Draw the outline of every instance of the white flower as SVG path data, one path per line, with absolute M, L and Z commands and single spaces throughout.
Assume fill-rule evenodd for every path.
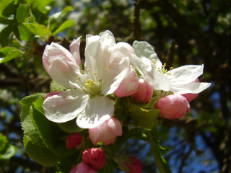
M 113 34 L 108 30 L 97 35 L 87 35 L 86 40 L 85 56 L 84 71 L 80 67 L 80 56 L 79 52 L 80 38 L 72 42 L 70 46 L 70 52 L 66 49 L 58 44 L 52 43 L 46 46 L 43 56 L 43 64 L 46 70 L 53 80 L 69 89 L 46 98 L 43 105 L 45 112 L 45 116 L 50 120 L 54 122 L 61 123 L 69 121 L 77 117 L 76 121 L 78 126 L 82 128 L 93 128 L 101 124 L 112 116 L 114 111 L 114 102 L 107 95 L 112 94 L 119 86 L 122 80 L 126 77 L 129 70 L 131 53 L 127 47 L 130 46 L 126 43 L 121 42 L 116 44 Z
M 136 41 L 132 44 L 137 56 L 132 58 L 132 62 L 134 66 L 143 78 L 145 79 L 153 86 L 154 90 L 158 90 L 169 91 L 178 94 L 192 93 L 195 94 L 199 93 L 206 89 L 210 86 L 210 83 L 200 82 L 197 81 L 198 77 L 203 74 L 203 65 L 187 65 L 167 71 L 162 64 L 154 50 L 154 48 L 148 43 L 144 41 Z

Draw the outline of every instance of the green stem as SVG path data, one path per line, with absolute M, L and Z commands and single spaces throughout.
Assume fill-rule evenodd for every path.
M 160 173 L 170 173 L 170 171 L 167 165 L 167 163 L 164 157 L 162 156 L 161 156 L 159 147 L 157 137 L 156 130 L 154 127 L 153 129 L 150 133 L 149 131 L 149 140 L 151 145 L 151 149 L 155 160 L 156 165 L 158 168 Z

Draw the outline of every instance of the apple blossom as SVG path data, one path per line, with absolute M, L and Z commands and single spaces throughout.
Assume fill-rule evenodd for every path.
M 100 148 L 90 148 L 85 150 L 84 150 L 82 154 L 82 158 L 83 162 L 89 165 L 93 168 L 97 170 L 103 168 L 105 164 L 106 161 L 104 151 Z
M 178 68 L 167 71 L 162 64 L 154 50 L 154 48 L 148 43 L 144 41 L 136 41 L 133 43 L 133 47 L 137 56 L 137 57 L 132 56 L 131 60 L 133 65 L 136 69 L 141 75 L 143 79 L 145 79 L 152 85 L 155 90 L 160 90 L 168 92 L 171 92 L 175 94 L 184 94 L 188 93 L 197 94 L 208 88 L 210 85 L 210 83 L 200 82 L 194 82 L 198 77 L 203 74 L 203 65 L 188 65 L 182 66 Z
M 122 136 L 122 126 L 120 122 L 120 121 L 115 118 L 111 118 L 107 120 L 104 123 L 99 126 L 94 128 L 90 128 L 89 131 L 89 137 L 92 142 L 92 143 L 96 145 L 99 142 L 103 142 L 104 145 L 108 145 L 115 142 L 117 136 Z
M 97 173 L 97 171 L 90 167 L 90 166 L 83 162 L 80 163 L 75 167 L 71 169 L 70 173 Z
M 156 108 L 160 110 L 160 113 L 162 117 L 169 119 L 175 119 L 183 117 L 189 110 L 190 108 L 190 106 L 187 100 L 184 96 L 177 94 L 173 94 L 175 95 L 170 95 L 160 98 L 157 102 L 155 106 Z
M 133 49 L 129 44 L 122 42 L 116 43 L 113 35 L 109 30 L 96 35 L 87 35 L 86 40 L 85 57 L 84 70 L 81 69 L 79 65 L 81 61 L 79 53 L 80 38 L 72 42 L 70 46 L 70 52 L 60 45 L 56 43 L 52 43 L 46 46 L 43 55 L 43 63 L 44 67 L 53 80 L 54 80 L 59 84 L 67 88 L 66 90 L 46 98 L 43 104 L 46 118 L 57 123 L 63 123 L 71 120 L 77 117 L 76 122 L 80 128 L 91 128 L 96 127 L 112 116 L 114 111 L 114 102 L 107 96 L 115 92 L 130 71 L 130 56 L 134 55 Z

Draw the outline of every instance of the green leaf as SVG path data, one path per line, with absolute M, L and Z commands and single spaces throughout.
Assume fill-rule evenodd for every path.
M 16 147 L 10 144 L 9 143 L 6 137 L 7 136 L 5 136 L 0 133 L 0 160 L 7 160 L 11 158 L 11 157 L 15 155 L 16 151 Z
M 0 153 L 4 151 L 8 142 L 7 138 L 5 137 L 7 136 L 5 136 L 0 133 Z
M 0 5 L 1 3 L 0 8 L 0 16 L 2 16 L 2 14 L 5 9 L 13 0 L 0 0 Z
M 11 60 L 22 56 L 23 54 L 24 53 L 20 50 L 14 47 L 2 47 L 4 48 L 0 48 L 0 53 L 4 55 L 2 56 L 5 58 L 1 59 L 0 60 L 0 64 L 3 63 L 7 62 Z
M 70 19 L 71 20 L 67 20 L 56 29 L 53 33 L 55 35 L 69 28 L 74 26 L 75 24 L 76 26 L 76 22 L 74 20 Z
M 10 33 L 12 32 L 12 25 L 8 25 L 7 27 L 4 27 L 0 33 L 0 42 L 2 46 L 4 46 L 8 45 Z
M 51 32 L 45 25 L 39 24 L 35 22 L 31 23 L 24 22 L 23 24 L 29 31 L 35 35 L 36 35 L 45 40 L 46 40 L 51 36 Z
M 51 152 L 43 145 L 43 141 L 40 140 L 41 144 L 39 145 L 35 144 L 31 141 L 29 137 L 25 136 L 24 137 L 24 144 L 25 150 L 30 157 L 34 160 L 42 165 L 47 166 L 51 166 L 55 165 L 58 161 L 58 157 Z
M 24 98 L 20 101 L 21 107 L 21 112 L 20 116 L 22 128 L 24 133 L 24 146 L 26 151 L 31 158 L 41 164 L 45 166 L 51 166 L 55 164 L 58 161 L 59 157 L 54 153 L 49 150 L 47 146 L 44 142 L 35 121 L 33 117 L 35 113 L 35 109 L 33 108 L 33 104 L 35 101 L 44 97 L 44 94 L 33 94 L 35 95 L 28 96 Z M 34 107 L 38 107 L 38 104 L 37 106 Z
M 7 8 L 6 6 L 2 12 L 2 15 L 8 17 L 8 18 L 12 18 L 13 19 L 16 12 L 17 6 L 16 2 L 15 1 L 16 0 L 11 1 L 11 3 L 7 5 Z
M 31 33 L 24 25 L 19 25 L 18 27 L 19 35 L 21 40 L 28 41 L 31 37 L 32 34 Z
M 27 136 L 34 144 L 39 145 L 41 144 L 42 146 L 41 139 L 41 138 L 35 125 L 34 124 L 33 118 L 32 115 L 33 112 L 32 105 L 31 105 L 34 101 L 42 96 L 44 96 L 44 94 L 33 94 L 35 95 L 28 96 L 24 98 L 20 101 L 21 109 L 20 118 L 23 131 L 25 136 Z
M 70 154 L 69 150 L 66 149 L 65 145 L 58 145 L 65 142 L 60 139 L 60 135 L 64 135 L 59 129 L 56 124 L 52 122 L 47 120 L 45 116 L 43 115 L 43 111 L 42 104 L 44 100 L 44 97 L 40 97 L 40 98 L 36 100 L 33 104 L 33 118 L 36 125 L 38 129 L 40 135 L 46 145 L 49 149 L 49 150 L 53 152 L 60 157 L 64 157 Z
M 129 104 L 129 110 L 131 118 L 140 126 L 144 128 L 151 129 L 157 122 L 157 118 L 159 114 L 159 111 L 155 109 L 150 109 L 142 108 L 142 106 L 141 105 L 131 104 L 133 103 Z
M 48 4 L 49 5 L 52 1 L 53 3 L 53 0 L 25 0 L 29 3 L 32 4 L 32 7 L 37 9 L 38 10 L 43 13 L 46 13 L 48 10 L 48 8 L 46 8 Z
M 3 24 L 8 24 L 12 23 L 12 20 L 9 19 L 4 17 L 0 17 L 0 22 L 1 26 Z M 0 31 L 1 31 L 1 30 L 0 29 Z
M 0 154 L 0 160 L 5 160 L 9 159 L 15 155 L 17 150 L 15 146 L 9 144 L 4 154 Z
M 69 121 L 65 123 L 59 123 L 58 126 L 65 132 L 70 133 L 74 133 L 82 131 L 84 129 L 79 128 L 76 124 L 76 120 L 71 120 L 73 121 Z
M 28 5 L 26 4 L 20 4 L 17 9 L 16 14 L 16 18 L 18 22 L 19 23 L 25 22 L 23 21 L 30 16 L 30 9 Z
M 49 16 L 49 25 L 52 31 L 53 31 L 58 28 L 61 24 L 62 23 L 67 19 L 67 15 L 72 11 L 73 11 L 73 7 L 69 6 L 66 7 L 61 11 L 55 13 Z
M 69 6 L 65 7 L 62 11 L 58 12 L 57 12 L 49 16 L 49 20 L 60 20 L 58 19 L 62 18 L 70 12 L 73 11 L 73 7 L 72 6 Z
M 29 143 L 29 152 L 33 152 L 34 148 L 35 148 L 37 147 L 39 151 L 48 151 L 54 155 L 57 159 L 57 160 L 65 157 L 68 156 L 73 153 L 73 151 L 67 150 L 65 146 L 65 141 L 62 140 L 62 139 L 64 135 L 61 130 L 60 130 L 56 124 L 46 119 L 44 115 L 42 106 L 44 99 L 45 94 L 33 94 L 35 95 L 28 96 L 22 99 L 20 103 L 21 103 L 21 112 L 20 117 L 23 130 L 27 140 L 25 141 L 30 141 Z M 38 161 L 42 163 L 41 158 L 36 158 L 36 156 L 40 157 L 40 155 L 37 155 L 33 153 L 29 153 L 31 154 L 34 160 L 40 160 Z M 33 150 L 31 149 L 30 151 L 30 148 L 33 148 Z

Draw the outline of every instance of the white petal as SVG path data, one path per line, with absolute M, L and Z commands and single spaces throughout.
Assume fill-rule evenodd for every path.
M 154 49 L 154 47 L 147 42 L 145 41 L 134 41 L 132 46 L 133 46 L 134 49 L 137 56 L 141 58 L 144 57 L 149 59 L 155 62 L 155 66 L 158 68 L 161 68 L 162 64 L 157 55 Z
M 152 85 L 154 89 L 154 90 L 158 90 L 169 91 L 171 90 L 171 84 L 169 78 L 170 77 L 166 74 L 162 73 L 158 71 L 157 70 L 154 74 L 154 80 L 152 81 Z
M 152 66 L 152 61 L 149 59 L 144 57 L 140 58 L 136 56 L 134 56 L 130 59 L 131 61 L 131 63 L 136 70 L 138 71 L 142 78 L 149 82 L 153 80 L 154 76 L 154 72 L 153 72 L 154 70 Z
M 71 120 L 78 116 L 78 114 L 82 112 L 85 109 L 89 96 L 83 93 L 79 90 L 71 90 L 67 91 L 61 92 L 57 94 L 46 98 L 43 104 L 43 106 L 45 113 L 46 118 L 53 122 L 60 123 L 66 122 Z
M 203 65 L 186 65 L 169 71 L 167 72 L 170 74 L 171 78 L 171 83 L 173 83 L 175 85 L 183 84 L 187 84 L 192 82 L 196 80 L 199 76 L 203 74 Z
M 113 116 L 114 110 L 114 104 L 112 100 L 106 97 L 100 96 L 96 96 L 98 97 L 91 98 L 89 99 L 85 109 L 85 111 L 81 112 L 81 113 L 77 118 L 77 125 L 81 128 L 93 128 L 98 126 L 104 122 L 105 120 L 110 119 L 111 116 Z
M 107 47 L 113 46 L 115 43 L 115 39 L 113 33 L 108 30 L 105 31 L 100 33 L 100 36 L 101 48 L 104 49 Z
M 184 85 L 178 85 L 172 86 L 172 91 L 175 93 L 180 94 L 184 94 L 188 93 L 197 94 L 201 92 L 209 87 L 210 87 L 211 83 L 199 82 L 194 82 Z
M 105 95 L 114 93 L 114 91 L 118 88 L 120 84 L 127 75 L 130 70 L 130 56 L 133 56 L 134 54 L 133 48 L 128 44 L 123 42 L 121 42 L 109 48 L 109 56 L 104 56 L 103 66 L 101 67 L 102 71 L 100 78 L 101 78 L 102 82 L 102 88 L 103 92 Z
M 114 45 L 115 44 L 115 40 L 113 35 L 110 31 L 107 31 L 100 33 L 100 35 L 87 35 L 86 38 L 85 58 L 85 68 L 90 74 L 91 72 L 92 79 L 99 80 L 98 77 L 100 77 L 102 74 L 102 67 L 104 67 L 104 57 L 105 57 L 109 56 L 108 49 L 109 47 Z
M 69 47 L 70 47 L 70 50 L 72 54 L 75 59 L 77 64 L 80 65 L 81 61 L 80 56 L 80 50 L 79 52 L 80 44 L 80 37 L 76 38 L 78 39 L 73 40 Z
M 75 82 L 77 77 L 76 73 L 78 72 L 79 68 L 75 60 L 72 56 L 70 52 L 60 45 L 55 43 L 50 44 L 52 45 L 47 45 L 44 51 L 43 56 L 43 63 L 44 67 L 53 80 L 62 85 L 69 88 L 70 87 L 76 87 L 71 84 L 71 83 Z

